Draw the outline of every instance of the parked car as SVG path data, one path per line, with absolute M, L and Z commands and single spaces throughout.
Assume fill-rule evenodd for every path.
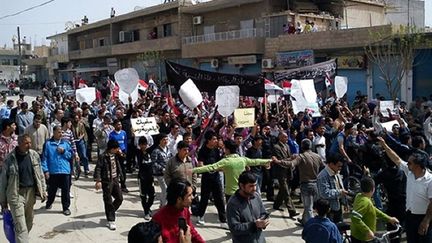
M 57 86 L 52 89 L 52 94 L 56 96 L 58 95 L 73 96 L 75 95 L 75 90 L 72 86 L 66 85 L 62 86 Z

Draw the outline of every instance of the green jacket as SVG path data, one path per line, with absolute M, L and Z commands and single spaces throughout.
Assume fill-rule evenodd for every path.
M 245 170 L 246 166 L 256 166 L 263 165 L 271 161 L 268 159 L 250 159 L 246 157 L 241 157 L 237 154 L 233 154 L 225 156 L 227 157 L 213 164 L 208 165 L 200 167 L 193 168 L 193 173 L 200 173 L 211 172 L 221 170 L 225 173 L 225 194 L 229 195 L 233 195 L 238 188 L 238 178 L 241 173 Z
M 358 193 L 355 198 L 353 206 L 353 212 L 351 216 L 351 235 L 359 240 L 364 241 L 371 240 L 366 238 L 367 233 L 371 230 L 374 234 L 376 231 L 376 226 L 377 218 L 385 220 L 387 222 L 391 218 L 386 214 L 381 211 L 374 206 L 370 198 L 366 196 L 361 193 Z
M 19 204 L 19 172 L 18 165 L 15 153 L 15 150 L 8 154 L 5 160 L 0 176 L 0 203 L 3 204 L 7 202 L 10 205 L 14 206 Z M 34 178 L 37 188 L 35 193 L 41 195 L 41 196 L 45 195 L 46 189 L 45 179 L 41 167 L 39 154 L 30 148 L 29 152 L 31 161 L 33 166 Z

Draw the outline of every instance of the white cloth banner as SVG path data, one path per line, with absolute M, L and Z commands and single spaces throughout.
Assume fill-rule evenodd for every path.
M 346 94 L 348 86 L 348 81 L 347 77 L 340 76 L 336 76 L 335 79 L 335 91 L 337 98 L 341 98 Z
M 389 113 L 388 113 L 387 109 L 390 109 L 391 112 L 394 112 L 395 109 L 394 102 L 393 100 L 387 100 L 385 101 L 380 101 L 379 103 L 380 111 L 384 117 L 389 117 Z
M 138 118 L 135 118 L 131 119 L 131 123 L 133 131 L 134 131 L 134 135 L 138 137 L 148 135 L 155 135 L 159 134 L 159 130 L 156 122 L 155 117 L 142 117 Z
M 127 94 L 132 94 L 137 87 L 138 85 L 139 77 L 137 71 L 133 68 L 126 68 L 118 71 L 114 74 L 115 80 L 119 86 L 121 91 L 125 92 Z
M 278 100 L 280 99 L 281 95 L 275 94 L 270 94 L 272 95 L 268 95 L 267 98 L 268 103 L 272 104 L 277 103 Z
M 317 95 L 314 84 L 314 80 L 312 79 L 308 79 L 306 80 L 300 80 L 300 84 L 304 97 L 308 103 L 315 103 L 317 100 Z
M 130 95 L 132 99 L 132 104 L 133 104 L 137 101 L 139 96 L 138 87 L 136 87 L 134 91 L 130 94 L 128 94 L 120 89 L 119 94 L 119 98 L 123 103 L 124 104 L 129 104 L 129 103 L 128 99 Z
M 203 100 L 202 96 L 199 90 L 192 80 L 189 78 L 186 82 L 181 85 L 179 92 L 179 94 L 184 104 L 190 108 L 191 110 L 197 107 Z
M 304 100 L 304 98 L 301 86 L 299 80 L 291 80 L 291 85 L 292 83 L 291 90 L 291 96 L 295 98 L 297 101 L 302 100 Z
M 383 127 L 381 128 L 385 128 L 387 132 L 391 132 L 392 130 L 393 125 L 397 124 L 398 126 L 399 124 L 400 123 L 396 120 L 393 120 L 388 122 L 382 123 L 379 124 Z M 402 120 L 405 126 L 407 126 L 407 124 L 405 120 L 403 118 Z
M 222 116 L 226 117 L 232 114 L 237 107 L 238 109 L 239 103 L 239 94 L 240 90 L 239 86 L 235 85 L 230 85 L 232 86 L 219 86 L 216 90 L 216 99 L 215 101 L 217 106 L 217 110 Z
M 76 92 L 76 100 L 81 104 L 85 102 L 90 105 L 92 102 L 96 100 L 96 91 L 95 87 L 91 87 L 89 88 L 85 88 L 77 89 Z

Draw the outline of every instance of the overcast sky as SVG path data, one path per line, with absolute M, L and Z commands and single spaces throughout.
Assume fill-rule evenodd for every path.
M 26 36 L 31 43 L 36 45 L 49 44 L 45 37 L 58 33 L 64 32 L 66 22 L 70 21 L 79 23 L 85 14 L 88 18 L 90 23 L 110 17 L 110 7 L 114 7 L 117 15 L 124 14 L 133 11 L 136 6 L 145 7 L 156 5 L 164 2 L 164 0 L 72 0 L 55 0 L 44 5 L 11 17 L 1 18 L 7 15 L 13 14 L 26 9 L 50 1 L 48 0 L 0 0 L 0 47 L 4 47 L 5 43 L 8 47 L 12 47 L 12 37 L 17 35 L 17 26 L 20 26 L 21 32 L 21 36 Z M 432 0 L 426 0 L 426 25 L 432 26 Z

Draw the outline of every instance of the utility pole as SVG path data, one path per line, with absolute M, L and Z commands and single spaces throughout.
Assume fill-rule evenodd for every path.
M 21 27 L 17 26 L 18 43 L 19 57 L 18 61 L 19 67 L 19 78 L 21 81 L 22 75 L 22 60 L 21 43 L 20 32 L 20 28 Z
M 407 25 L 409 28 L 410 24 L 410 0 L 408 0 L 407 3 Z

